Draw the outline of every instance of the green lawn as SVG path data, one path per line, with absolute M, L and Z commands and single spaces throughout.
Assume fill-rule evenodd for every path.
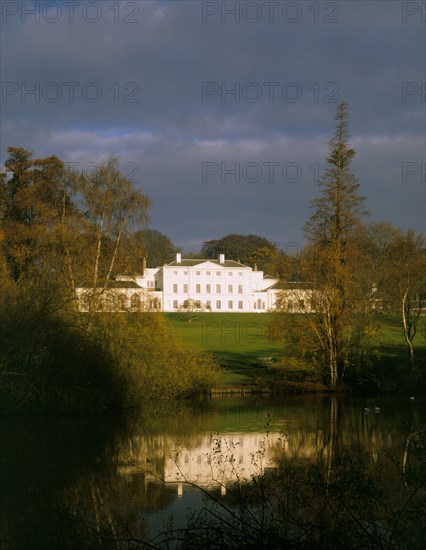
M 381 330 L 382 340 L 385 345 L 397 345 L 405 342 L 403 338 L 403 331 L 399 321 L 396 317 L 390 322 L 382 323 Z M 414 346 L 418 348 L 426 347 L 426 317 L 421 317 L 418 325 L 417 334 L 414 340 Z
M 283 354 L 284 343 L 272 340 L 272 315 L 267 313 L 199 313 L 191 323 L 185 321 L 180 314 L 168 313 L 165 315 L 171 325 L 185 341 L 191 342 L 203 350 L 214 354 L 218 359 L 223 369 L 220 379 L 219 385 L 224 387 L 249 385 L 261 381 L 267 384 L 273 381 L 276 374 L 265 366 L 258 363 L 258 357 L 277 357 Z M 381 320 L 380 336 L 381 346 L 381 355 L 385 363 L 400 368 L 407 360 L 407 349 L 403 339 L 401 327 L 396 322 L 392 323 Z M 421 321 L 414 343 L 417 357 L 420 362 L 426 356 L 425 317 Z
M 164 314 L 173 327 L 180 335 L 185 340 L 193 343 L 205 351 L 213 353 L 218 359 L 223 369 L 220 382 L 222 386 L 244 385 L 253 383 L 258 378 L 272 381 L 273 374 L 264 366 L 258 364 L 258 357 L 276 357 L 282 354 L 283 344 L 273 341 L 271 333 L 272 315 L 265 313 L 260 314 L 252 313 L 199 313 L 191 323 L 186 322 L 179 314 Z
M 380 333 L 380 339 L 381 343 L 380 350 L 385 363 L 397 367 L 406 363 L 408 356 L 408 348 L 404 340 L 402 327 L 401 327 L 397 318 L 381 324 Z M 426 365 L 426 317 L 422 317 L 419 322 L 416 335 L 413 342 L 415 362 L 418 366 Z

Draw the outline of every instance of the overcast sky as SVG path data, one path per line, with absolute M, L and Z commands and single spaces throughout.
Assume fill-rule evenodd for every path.
M 7 146 L 20 146 L 33 150 L 36 156 L 55 155 L 79 169 L 117 153 L 123 170 L 153 201 L 150 226 L 163 232 L 186 251 L 199 251 L 202 242 L 231 233 L 258 233 L 283 247 L 303 241 L 303 225 L 310 212 L 310 201 L 319 194 L 315 181 L 327 155 L 327 143 L 334 131 L 334 114 L 338 101 L 347 101 L 351 109 L 351 145 L 357 152 L 353 165 L 373 220 L 388 220 L 403 228 L 425 229 L 425 83 L 426 19 L 425 2 L 376 1 L 298 2 L 114 1 L 20 2 L 2 1 L 1 69 L 2 91 L 1 116 L 1 162 L 5 161 Z

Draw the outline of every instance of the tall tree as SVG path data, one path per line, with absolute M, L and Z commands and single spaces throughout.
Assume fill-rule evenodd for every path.
M 407 346 L 411 370 L 414 366 L 414 350 L 413 341 L 417 333 L 420 316 L 426 302 L 425 235 L 416 234 L 412 229 L 405 231 L 400 231 L 387 248 L 387 252 L 381 272 L 382 294 L 385 306 L 398 313 L 402 329 L 404 340 Z
M 398 256 L 401 260 L 396 267 L 395 282 L 397 282 L 396 289 L 398 293 L 404 339 L 407 345 L 411 369 L 414 367 L 414 350 L 413 341 L 417 333 L 420 316 L 426 303 L 425 252 L 425 243 L 424 236 L 420 235 L 416 236 L 413 231 L 408 230 L 402 242 L 395 243 L 399 253 Z
M 70 198 L 66 184 L 64 164 L 55 156 L 33 159 L 31 152 L 22 148 L 8 147 L 9 157 L 5 163 L 9 177 L 3 177 L 1 183 L 1 223 L 4 236 L 4 252 L 11 275 L 16 281 L 23 274 L 27 274 L 31 271 L 57 273 L 61 268 L 61 259 L 58 255 L 57 229 L 63 220 L 63 208 L 65 204 L 69 210 Z
M 321 195 L 312 202 L 314 212 L 307 221 L 304 228 L 308 243 L 307 254 L 308 272 L 315 291 L 312 296 L 315 314 L 312 318 L 312 328 L 322 355 L 327 367 L 330 386 L 335 386 L 339 381 L 346 365 L 348 355 L 344 340 L 345 335 L 357 310 L 358 293 L 359 289 L 353 274 L 357 256 L 357 231 L 360 227 L 362 216 L 366 213 L 364 209 L 364 197 L 359 195 L 359 184 L 351 169 L 352 162 L 355 152 L 348 144 L 349 132 L 348 128 L 349 110 L 347 103 L 340 103 L 336 111 L 336 131 L 329 143 L 330 152 L 327 161 L 327 167 L 319 183 Z
M 101 296 L 110 285 L 122 243 L 127 232 L 133 225 L 144 223 L 147 219 L 150 200 L 142 191 L 135 190 L 132 183 L 119 171 L 117 157 L 111 156 L 108 160 L 100 165 L 91 174 L 81 174 L 77 179 L 75 189 L 76 196 L 79 200 L 80 209 L 84 212 L 86 223 L 84 227 L 83 238 L 89 252 L 86 256 L 87 260 L 83 270 L 87 282 L 93 290 L 92 302 L 93 310 L 97 311 Z
M 365 225 L 361 237 L 361 245 L 369 260 L 369 271 L 368 275 L 377 288 L 376 295 L 377 303 L 381 306 L 380 311 L 390 320 L 398 323 L 402 330 L 402 334 L 407 347 L 410 367 L 414 367 L 414 339 L 418 331 L 418 325 L 422 311 L 426 303 L 426 247 L 424 234 L 418 234 L 412 230 L 401 230 L 387 221 Z

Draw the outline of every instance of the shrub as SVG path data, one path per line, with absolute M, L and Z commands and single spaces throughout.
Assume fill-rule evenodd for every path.
M 111 350 L 117 361 L 117 367 L 123 392 L 120 398 L 128 406 L 137 406 L 141 399 L 156 398 L 188 397 L 193 395 L 207 392 L 215 382 L 217 371 L 216 363 L 210 355 L 202 353 L 195 347 L 181 341 L 168 327 L 161 313 L 144 313 L 140 314 L 116 315 L 107 314 L 97 320 L 103 332 L 110 335 Z
M 161 314 L 99 314 L 93 317 L 76 313 L 65 307 L 54 307 L 54 300 L 29 301 L 22 298 L 0 312 L 0 411 L 24 410 L 73 412 L 137 406 L 146 398 L 184 397 L 207 391 L 213 382 L 216 370 L 213 359 L 182 343 L 168 331 Z
M 295 382 L 310 381 L 315 382 L 319 381 L 320 377 L 317 370 L 313 366 L 303 359 L 292 356 L 279 358 L 279 360 L 270 366 L 271 369 L 278 372 L 282 380 L 288 382 Z

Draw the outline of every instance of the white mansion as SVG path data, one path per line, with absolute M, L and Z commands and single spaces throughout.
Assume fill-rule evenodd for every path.
M 220 254 L 218 259 L 185 259 L 177 252 L 175 261 L 156 268 L 144 268 L 141 275 L 129 276 L 125 275 L 117 276 L 112 286 L 102 294 L 99 309 L 105 311 L 134 311 L 155 310 L 169 312 L 175 312 L 187 309 L 215 312 L 266 312 L 276 308 L 278 302 L 285 300 L 285 308 L 291 311 L 306 311 L 309 303 L 309 290 L 289 288 L 284 290 L 278 279 L 241 263 L 233 260 L 226 260 L 224 254 Z M 77 291 L 81 311 L 87 310 L 87 300 L 93 289 L 81 286 Z

